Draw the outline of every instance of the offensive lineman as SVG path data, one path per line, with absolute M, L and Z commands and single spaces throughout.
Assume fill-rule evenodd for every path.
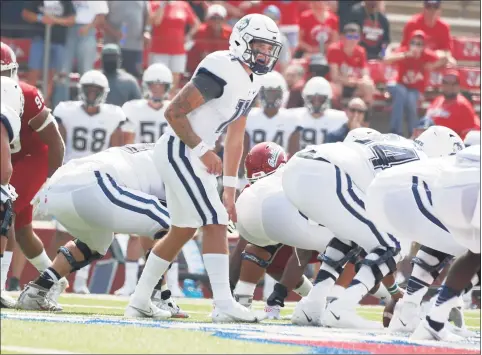
M 400 245 L 397 239 L 392 235 L 378 230 L 374 223 L 367 218 L 365 210 L 364 195 L 373 178 L 381 171 L 402 164 L 427 158 L 426 152 L 431 153 L 437 150 L 441 142 L 455 143 L 457 140 L 449 134 L 439 134 L 430 128 L 419 137 L 420 145 L 396 135 L 372 133 L 363 137 L 349 136 L 344 142 L 309 147 L 295 155 L 286 165 L 283 176 L 283 188 L 288 199 L 303 213 L 309 218 L 329 228 L 337 237 L 330 242 L 324 254 L 320 271 L 323 275 L 307 297 L 298 303 L 293 318 L 303 318 L 303 314 L 312 314 L 312 318 L 320 319 L 325 326 L 348 328 L 379 328 L 379 324 L 364 320 L 355 313 L 355 307 L 366 294 L 387 275 L 396 271 L 396 265 L 400 258 Z M 358 246 L 362 247 L 368 254 L 357 266 L 357 273 L 351 285 L 334 301 L 324 310 L 327 293 L 341 273 L 347 260 L 346 255 Z
M 254 314 L 234 300 L 229 286 L 229 264 L 226 226 L 229 220 L 236 221 L 235 199 L 239 166 L 242 154 L 247 114 L 262 84 L 261 75 L 270 72 L 276 63 L 281 49 L 280 33 L 274 21 L 263 15 L 251 14 L 240 19 L 234 27 L 229 41 L 230 50 L 213 52 L 201 61 L 192 79 L 176 96 L 166 110 L 165 116 L 170 126 L 157 143 L 155 151 L 156 165 L 165 183 L 167 199 L 172 221 L 171 228 L 165 237 L 155 244 L 125 314 L 150 317 L 154 311 L 148 301 L 155 285 L 186 242 L 192 238 L 197 228 L 203 228 L 203 259 L 211 284 L 214 302 L 213 321 L 229 318 L 234 321 L 256 322 Z M 213 150 L 216 140 L 227 129 L 224 147 L 224 170 L 221 160 Z M 222 175 L 224 171 L 223 183 L 223 204 L 218 195 L 216 176 Z
M 58 104 L 53 112 L 66 146 L 64 164 L 75 158 L 79 158 L 99 152 L 113 146 L 119 146 L 123 144 L 123 134 L 121 127 L 126 118 L 121 108 L 117 106 L 104 103 L 109 91 L 108 81 L 103 73 L 97 70 L 90 70 L 83 74 L 79 81 L 80 101 L 65 101 Z M 73 287 L 73 291 L 77 293 L 89 293 L 87 282 L 90 266 L 87 266 L 76 273 Z M 62 226 L 57 223 L 55 249 L 71 238 Z
M 169 229 L 170 219 L 167 209 L 158 200 L 165 197 L 164 186 L 153 161 L 154 144 L 135 144 L 121 147 L 114 147 L 99 153 L 70 161 L 57 171 L 52 177 L 46 187 L 39 192 L 34 203 L 40 214 L 49 214 L 54 216 L 76 239 L 60 247 L 51 267 L 44 271 L 36 280 L 29 283 L 18 299 L 17 308 L 23 309 L 59 311 L 60 307 L 44 295 L 60 278 L 103 257 L 107 251 L 114 237 L 114 233 L 137 233 L 152 237 L 159 231 Z M 169 318 L 172 312 L 152 306 L 155 311 L 154 318 Z
M 2 42 L 1 47 L 1 76 L 11 78 L 18 82 L 24 97 L 24 103 L 22 107 L 20 138 L 15 141 L 11 147 L 13 171 L 10 183 L 14 186 L 19 196 L 14 204 L 15 217 L 14 221 L 15 229 L 15 238 L 10 238 L 3 260 L 2 269 L 8 271 L 15 239 L 25 255 L 35 268 L 41 272 L 50 266 L 52 262 L 45 251 L 42 241 L 35 233 L 32 225 L 33 209 L 30 203 L 43 184 L 62 164 L 65 147 L 56 122 L 49 109 L 45 106 L 43 97 L 37 88 L 22 81 L 18 81 L 16 56 L 11 48 Z M 11 82 L 4 85 L 2 81 L 2 100 L 8 102 L 11 95 L 15 96 L 16 86 Z M 56 295 L 52 294 L 54 300 L 68 285 L 67 279 L 62 279 L 55 291 Z

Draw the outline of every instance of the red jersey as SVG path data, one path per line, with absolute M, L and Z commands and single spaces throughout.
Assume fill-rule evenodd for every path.
M 192 9 L 188 2 L 180 1 L 175 1 L 166 3 L 162 20 L 158 26 L 154 25 L 152 31 L 152 38 L 151 53 L 160 54 L 177 55 L 181 55 L 186 53 L 184 46 L 186 32 L 185 31 L 187 25 L 193 25 L 197 16 Z M 161 6 L 159 1 L 152 2 L 150 2 L 152 12 L 155 12 Z
M 412 57 L 403 59 L 396 63 L 398 74 L 397 82 L 410 89 L 415 89 L 422 93 L 425 91 L 428 78 L 428 73 L 424 68 L 425 64 L 435 62 L 439 59 L 435 52 L 429 49 L 425 49 L 421 56 L 417 58 Z M 396 51 L 403 52 L 408 51 L 407 47 L 401 47 Z
M 429 27 L 424 23 L 423 14 L 415 14 L 407 23 L 404 28 L 401 46 L 408 46 L 413 31 L 418 30 L 424 31 L 426 35 L 426 45 L 429 49 L 436 50 L 452 50 L 452 41 L 450 33 L 450 26 L 445 21 L 438 19 L 433 27 Z
M 356 46 L 351 56 L 346 54 L 343 49 L 343 43 L 340 41 L 332 44 L 328 47 L 327 56 L 327 60 L 329 64 L 337 64 L 339 68 L 340 73 L 349 76 L 354 76 L 361 79 L 363 69 L 367 68 L 367 57 L 365 49 L 359 45 Z
M 12 150 L 12 163 L 14 164 L 18 161 L 23 159 L 27 155 L 35 155 L 43 151 L 48 150 L 48 147 L 41 140 L 37 132 L 36 132 L 29 126 L 29 122 L 39 114 L 43 109 L 45 107 L 44 100 L 37 88 L 22 81 L 18 82 L 23 92 L 25 101 L 24 104 L 24 111 L 21 119 L 22 123 L 20 133 L 20 140 L 14 143 L 11 148 Z
M 303 32 L 300 40 L 312 46 L 319 46 L 323 41 L 325 44 L 333 41 L 333 33 L 338 33 L 339 23 L 338 16 L 330 11 L 325 12 L 326 16 L 323 22 L 321 22 L 316 18 L 311 9 L 303 12 L 300 19 L 300 28 Z
M 292 1 L 288 0 L 280 1 L 276 1 L 264 0 L 255 5 L 250 8 L 248 12 L 249 14 L 256 13 L 263 14 L 264 11 L 268 6 L 273 5 L 277 7 L 280 11 L 281 15 L 280 22 L 279 26 L 287 30 L 292 30 L 298 27 L 300 20 L 300 5 L 301 1 Z
M 459 94 L 455 99 L 448 100 L 442 95 L 435 98 L 426 112 L 426 116 L 432 119 L 435 125 L 440 125 L 453 129 L 463 140 L 469 130 L 480 130 L 480 120 L 476 115 L 474 110 L 471 104 L 463 95 Z

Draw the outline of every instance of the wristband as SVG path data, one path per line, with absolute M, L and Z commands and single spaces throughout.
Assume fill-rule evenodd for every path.
M 42 15 L 44 14 L 37 14 L 37 19 L 36 17 L 37 21 L 37 22 L 41 23 L 44 16 Z
M 192 148 L 192 152 L 198 157 L 202 157 L 209 149 L 208 145 L 202 141 L 196 146 L 197 147 Z
M 223 176 L 223 186 L 226 187 L 230 187 L 237 188 L 237 177 L 233 176 Z

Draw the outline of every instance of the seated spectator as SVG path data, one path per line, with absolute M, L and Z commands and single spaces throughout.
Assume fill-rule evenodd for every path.
M 125 102 L 137 99 L 141 99 L 141 89 L 135 77 L 121 68 L 121 63 L 122 59 L 120 46 L 113 44 L 104 45 L 101 56 L 101 62 L 103 73 L 107 77 L 109 84 L 109 92 L 106 99 L 106 103 L 116 105 L 122 107 Z
M 326 77 L 329 73 L 330 68 L 327 60 L 325 55 L 321 54 L 322 53 L 318 53 L 310 56 L 309 60 L 308 69 L 308 74 L 306 80 L 308 80 L 313 77 L 318 76 L 326 78 Z
M 368 60 L 383 58 L 386 48 L 390 42 L 390 25 L 386 16 L 380 12 L 379 8 L 382 2 L 379 0 L 367 0 L 354 6 L 348 16 L 348 22 L 357 23 L 361 29 L 361 38 L 360 45 L 366 49 Z
M 44 1 L 25 1 L 22 13 L 22 18 L 29 23 L 36 23 L 36 34 L 32 39 L 28 63 L 29 72 L 27 78 L 27 82 L 36 87 L 40 79 L 43 68 L 44 51 L 45 25 L 51 25 L 51 41 L 48 67 L 49 67 L 47 92 L 42 94 L 44 94 L 46 103 L 50 106 L 53 90 L 53 81 L 54 75 L 62 69 L 65 53 L 65 46 L 67 35 L 67 27 L 75 25 L 75 9 L 72 1 L 52 1 L 44 3 Z
M 426 35 L 426 47 L 435 51 L 442 51 L 449 55 L 452 49 L 452 40 L 450 30 L 450 26 L 440 18 L 441 8 L 441 0 L 424 0 L 424 8 L 422 12 L 413 16 L 407 23 L 404 28 L 401 46 L 407 47 L 411 39 L 411 34 L 416 30 L 422 30 Z M 455 60 L 450 56 L 450 63 L 456 64 Z
M 447 127 L 453 130 L 463 139 L 470 130 L 480 130 L 480 120 L 476 115 L 472 105 L 460 92 L 460 79 L 458 70 L 454 69 L 448 69 L 444 71 L 442 81 L 442 94 L 434 99 L 426 113 L 426 117 L 432 120 L 435 124 Z
M 363 99 L 368 106 L 371 106 L 375 88 L 374 84 L 370 77 L 367 65 L 366 50 L 359 45 L 360 37 L 360 27 L 354 23 L 348 23 L 344 28 L 342 37 L 340 41 L 332 44 L 328 49 L 327 55 L 328 63 L 330 67 L 330 76 L 332 84 L 334 99 L 359 97 Z
M 445 66 L 449 59 L 443 54 L 441 58 L 433 51 L 425 47 L 425 33 L 420 30 L 416 30 L 410 37 L 409 47 L 400 47 L 395 53 L 387 54 L 384 61 L 388 64 L 396 64 L 398 71 L 398 75 L 395 85 L 388 85 L 387 88 L 392 97 L 392 105 L 390 127 L 390 132 L 396 134 L 403 135 L 403 118 L 405 113 L 408 123 L 408 132 L 410 137 L 417 124 L 418 119 L 417 114 L 418 102 L 420 95 L 424 93 L 429 71 Z
M 347 23 L 349 23 L 348 19 L 351 13 L 353 6 L 361 2 L 361 0 L 341 0 L 343 1 L 338 1 L 337 13 L 339 20 L 340 27 L 339 28 L 341 32 Z
M 346 137 L 351 130 L 362 127 L 367 127 L 368 125 L 365 121 L 366 111 L 367 113 L 367 107 L 365 103 L 362 99 L 356 97 L 356 98 L 351 99 L 345 111 L 349 120 L 338 129 L 334 131 L 327 133 L 324 143 L 329 143 L 342 142 Z
M 206 13 L 206 22 L 200 25 L 199 29 L 195 34 L 193 38 L 194 42 L 194 46 L 189 52 L 187 56 L 187 70 L 189 73 L 193 73 L 200 62 L 203 58 L 214 51 L 225 50 L 229 49 L 229 38 L 233 29 L 225 22 L 227 14 L 226 10 L 222 5 L 216 4 L 212 4 L 208 9 Z
M 290 45 L 287 36 L 281 32 L 281 38 L 282 48 L 276 66 L 274 70 L 280 72 L 284 71 L 291 60 L 291 56 Z M 281 14 L 280 10 L 275 5 L 271 5 L 266 7 L 263 13 L 270 18 L 279 26 L 280 22 Z
M 289 94 L 287 103 L 286 108 L 304 107 L 304 101 L 302 97 L 302 91 L 305 83 L 304 78 L 305 73 L 303 67 L 297 64 L 291 64 L 285 69 L 284 76 L 287 83 Z
M 151 1 L 151 20 L 153 28 L 152 33 L 153 42 L 152 43 L 149 64 L 158 63 L 162 63 L 170 69 L 173 75 L 173 88 L 171 92 L 174 95 L 177 91 L 181 76 L 185 72 L 187 60 L 186 50 L 194 35 L 198 30 L 201 24 L 195 13 L 187 2 L 181 1 Z M 191 26 L 189 31 L 186 35 L 186 25 Z
M 326 49 L 328 45 L 339 40 L 338 25 L 338 18 L 326 5 L 326 1 L 316 1 L 311 3 L 311 8 L 303 12 L 300 17 L 300 22 L 299 45 L 296 57 L 299 57 L 315 53 L 326 53 Z

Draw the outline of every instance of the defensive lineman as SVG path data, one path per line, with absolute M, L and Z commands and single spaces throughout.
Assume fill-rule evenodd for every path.
M 229 318 L 234 321 L 256 321 L 255 315 L 232 298 L 229 282 L 229 267 L 226 226 L 229 219 L 236 221 L 235 198 L 238 168 L 243 150 L 246 116 L 262 84 L 260 76 L 271 71 L 276 63 L 281 49 L 280 33 L 275 23 L 265 15 L 253 14 L 244 17 L 235 25 L 229 41 L 230 51 L 218 51 L 207 56 L 199 65 L 192 79 L 176 96 L 166 110 L 165 116 L 170 126 L 157 143 L 155 151 L 156 165 L 165 182 L 167 199 L 170 211 L 172 226 L 167 235 L 154 246 L 135 291 L 126 310 L 126 315 L 151 316 L 152 312 L 148 300 L 156 283 L 186 242 L 192 238 L 197 228 L 203 228 L 203 255 L 205 266 L 211 282 L 214 302 L 213 321 Z M 213 150 L 216 140 L 227 127 L 223 168 L 221 160 Z M 222 204 L 217 191 L 216 176 L 223 174 L 223 182 L 224 188 Z

